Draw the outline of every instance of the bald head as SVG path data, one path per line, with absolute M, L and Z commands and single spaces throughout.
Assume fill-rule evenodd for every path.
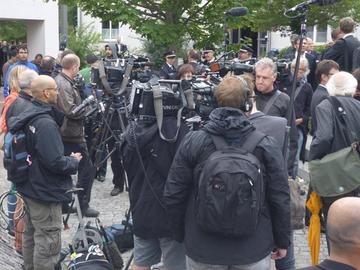
M 34 79 L 31 84 L 31 88 L 32 96 L 36 99 L 40 100 L 44 102 L 54 104 L 56 103 L 56 99 L 57 93 L 57 86 L 55 80 L 49 76 L 45 75 L 40 75 L 35 78 Z
M 354 197 L 347 197 L 338 200 L 333 203 L 330 208 L 328 213 L 327 226 L 327 233 L 329 240 L 331 253 L 338 254 L 344 254 L 355 251 L 360 251 L 360 206 L 360 198 Z
M 66 70 L 73 68 L 75 66 L 80 66 L 80 61 L 79 57 L 72 53 L 71 53 L 64 56 L 61 61 L 61 67 L 62 65 L 63 69 L 68 69 Z

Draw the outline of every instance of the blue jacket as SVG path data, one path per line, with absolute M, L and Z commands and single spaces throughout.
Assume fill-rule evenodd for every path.
M 5 99 L 9 94 L 9 79 L 11 71 L 16 65 L 24 65 L 28 67 L 28 68 L 33 70 L 39 73 L 39 71 L 35 64 L 32 63 L 27 61 L 18 61 L 14 64 L 10 65 L 10 66 L 8 69 L 4 83 L 4 89 L 3 91 Z

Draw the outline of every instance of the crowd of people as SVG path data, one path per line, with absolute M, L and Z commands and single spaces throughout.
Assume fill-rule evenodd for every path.
M 236 269 L 255 270 L 270 269 L 271 259 L 275 260 L 276 270 L 295 270 L 295 261 L 288 178 L 299 180 L 299 161 L 305 159 L 304 152 L 308 131 L 313 135 L 308 160 L 318 160 L 359 140 L 360 130 L 360 103 L 359 98 L 360 72 L 353 56 L 360 43 L 353 35 L 355 23 L 351 18 L 343 18 L 333 36 L 334 43 L 321 55 L 313 51 L 311 38 L 306 38 L 301 52 L 299 71 L 295 74 L 296 82 L 293 108 L 290 102 L 291 88 L 300 41 L 298 35 L 293 38 L 293 46 L 286 54 L 290 64 L 288 80 L 279 87 L 277 64 L 269 58 L 253 59 L 254 49 L 245 45 L 240 48 L 236 61 L 254 66 L 254 72 L 240 75 L 229 74 L 222 78 L 214 93 L 218 106 L 211 111 L 208 121 L 198 130 L 191 131 L 183 121 L 178 121 L 177 114 L 163 113 L 160 125 L 157 119 L 142 119 L 129 123 L 120 146 L 114 139 L 105 143 L 111 155 L 114 188 L 111 195 L 116 195 L 124 191 L 127 179 L 134 234 L 134 270 L 145 270 L 162 261 L 166 269 Z M 95 168 L 88 148 L 92 146 L 85 133 L 85 118 L 89 108 L 74 110 L 86 96 L 77 86 L 75 77 L 79 75 L 80 59 L 70 49 L 63 52 L 57 62 L 54 57 L 37 54 L 32 62 L 28 62 L 28 48 L 23 44 L 9 50 L 7 60 L 3 65 L 4 94 L 5 98 L 1 120 L 1 133 L 25 131 L 30 163 L 28 179 L 13 187 L 22 195 L 27 206 L 22 246 L 25 269 L 48 270 L 56 269 L 61 247 L 61 213 L 71 211 L 68 204 L 71 200 L 72 174 L 78 174 L 76 186 L 80 188 L 79 199 L 81 211 L 84 216 L 97 217 L 100 212 L 90 207 L 92 185 L 95 178 L 104 182 L 106 167 Z M 359 234 L 357 212 L 360 208 L 358 188 L 344 195 L 322 199 L 324 223 L 326 229 L 330 258 L 319 265 L 307 269 L 359 269 Z M 196 75 L 203 75 L 205 80 L 216 61 L 214 48 L 208 47 L 200 51 L 193 49 L 188 54 L 187 63 L 176 69 L 176 53 L 172 49 L 164 54 L 164 64 L 159 73 L 160 79 L 178 79 L 190 81 Z M 124 50 L 117 44 L 105 45 L 104 62 L 110 65 Z M 335 123 L 338 108 L 346 112 L 346 126 L 352 137 L 351 141 L 343 139 L 344 128 Z M 118 129 L 120 119 L 114 117 L 109 126 Z M 341 106 L 335 109 L 329 97 L 335 97 Z M 80 72 L 89 80 L 90 67 Z M 8 231 L 15 231 L 14 224 L 10 221 Z M 92 64 L 98 60 L 88 56 L 88 63 Z M 286 135 L 289 128 L 289 143 Z

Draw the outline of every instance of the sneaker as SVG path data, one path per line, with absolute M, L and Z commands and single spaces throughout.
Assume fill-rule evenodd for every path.
M 89 207 L 87 208 L 82 210 L 83 215 L 86 217 L 98 217 L 100 213 L 100 212 L 96 210 Z
M 112 196 L 116 196 L 123 192 L 123 187 L 122 189 L 118 187 L 115 186 L 111 192 L 110 195 Z
M 104 182 L 105 180 L 105 176 L 101 175 L 97 176 L 96 179 L 100 182 Z

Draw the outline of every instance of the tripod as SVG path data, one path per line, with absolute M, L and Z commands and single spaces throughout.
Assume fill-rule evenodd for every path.
M 90 152 L 90 156 L 92 157 L 95 168 L 100 168 L 103 163 L 111 156 L 114 158 L 113 162 L 118 160 L 121 163 L 120 156 L 116 154 L 119 153 L 120 149 L 121 141 L 121 135 L 125 130 L 127 123 L 128 113 L 126 109 L 125 96 L 113 94 L 104 97 L 105 109 L 103 113 L 100 103 L 97 103 L 99 110 L 101 118 L 101 122 L 96 131 L 96 135 L 93 141 L 92 146 Z M 123 169 L 121 169 L 123 175 L 120 177 L 124 177 L 123 178 L 127 189 L 128 188 L 125 175 Z M 120 163 L 119 166 L 123 166 Z

